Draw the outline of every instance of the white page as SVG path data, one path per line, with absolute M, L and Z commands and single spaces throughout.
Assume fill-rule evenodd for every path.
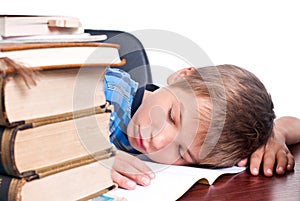
M 84 33 L 82 34 L 71 34 L 65 35 L 67 34 L 53 35 L 36 35 L 32 36 L 16 37 L 8 37 L 4 39 L 1 40 L 1 37 L 0 40 L 0 44 L 9 43 L 49 43 L 68 42 L 86 42 L 103 41 L 107 39 L 107 35 L 103 34 L 99 35 L 91 35 L 88 33 Z
M 141 186 L 137 186 L 136 190 L 127 190 L 119 188 L 115 190 L 110 191 L 107 195 L 109 195 L 126 198 L 129 201 L 141 201 L 139 200 L 147 201 L 160 200 L 169 201 L 173 201 L 177 199 L 183 195 L 190 187 L 202 178 L 206 178 L 209 184 L 213 184 L 213 183 L 220 175 L 225 174 L 230 174 L 242 172 L 246 167 L 234 167 L 218 169 L 211 169 L 191 167 L 184 166 L 166 165 L 146 162 L 153 170 L 157 176 L 152 180 L 150 185 L 146 187 Z

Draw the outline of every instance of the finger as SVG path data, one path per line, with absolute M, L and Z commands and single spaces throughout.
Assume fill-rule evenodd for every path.
M 277 152 L 276 157 L 277 161 L 276 172 L 277 174 L 282 175 L 285 173 L 288 163 L 288 159 L 287 154 L 289 153 L 285 152 L 287 151 L 281 150 Z
M 288 160 L 287 169 L 287 171 L 292 171 L 294 168 L 295 164 L 295 160 L 293 155 L 289 152 L 287 156 Z
M 248 162 L 248 158 L 246 158 L 242 160 L 237 163 L 237 166 L 241 167 L 245 167 L 246 166 Z
M 254 152 L 253 152 L 250 158 L 250 170 L 251 174 L 255 176 L 259 174 L 259 169 L 262 162 L 262 160 L 264 152 L 265 147 L 263 146 L 259 148 Z
M 150 184 L 151 180 L 151 179 L 148 174 L 149 173 L 145 173 L 146 170 L 141 171 L 137 166 L 142 166 L 139 164 L 140 165 L 136 165 L 136 163 L 140 163 L 144 163 L 144 162 L 138 159 L 137 162 L 127 161 L 128 157 L 126 160 L 115 159 L 113 166 L 113 169 L 123 176 L 127 177 L 128 178 L 141 185 L 146 186 Z M 136 159 L 135 157 L 131 159 Z M 148 166 L 147 169 L 149 168 Z
M 126 153 L 120 152 L 121 153 L 117 155 L 116 160 L 116 161 L 120 163 L 121 167 L 118 169 L 121 169 L 122 165 L 126 167 L 125 169 L 123 166 L 123 172 L 124 174 L 126 170 L 129 174 L 131 174 L 130 171 L 134 171 L 131 173 L 140 173 L 140 174 L 149 176 L 151 179 L 155 178 L 155 175 L 151 168 L 143 161 L 136 157 Z
M 135 189 L 137 184 L 133 181 L 127 177 L 124 176 L 117 172 L 118 171 L 112 170 L 112 179 L 119 187 L 129 190 L 133 190 Z
M 276 156 L 275 152 L 271 151 L 265 151 L 265 153 L 263 159 L 264 163 L 263 161 L 263 169 L 264 175 L 269 177 L 273 176 L 273 171 L 275 164 Z
M 130 160 L 130 164 L 134 167 L 139 171 L 144 174 L 147 174 L 151 179 L 155 178 L 155 175 L 152 169 L 143 161 L 135 157 Z

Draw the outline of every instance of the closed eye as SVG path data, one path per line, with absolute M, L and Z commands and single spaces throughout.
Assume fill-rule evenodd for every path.
M 179 157 L 183 160 L 185 160 L 183 156 L 182 149 L 182 148 L 179 144 L 178 149 L 178 153 Z

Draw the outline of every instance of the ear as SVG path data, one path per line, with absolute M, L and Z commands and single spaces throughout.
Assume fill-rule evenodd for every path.
M 185 68 L 181 69 L 170 75 L 167 79 L 167 84 L 169 85 L 174 83 L 180 80 L 185 76 L 193 74 L 196 70 L 194 67 L 188 67 L 190 68 Z

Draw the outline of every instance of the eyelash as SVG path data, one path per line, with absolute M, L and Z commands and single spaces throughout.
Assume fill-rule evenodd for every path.
M 181 159 L 184 160 L 184 158 L 181 152 L 181 146 L 179 146 L 178 149 L 178 153 Z

